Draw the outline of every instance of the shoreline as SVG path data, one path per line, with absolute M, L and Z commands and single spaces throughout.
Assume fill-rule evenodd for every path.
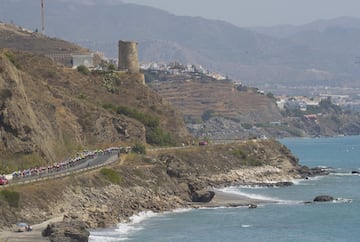
M 0 242 L 42 242 L 49 241 L 49 239 L 45 237 L 42 236 L 42 232 L 46 227 L 49 223 L 50 224 L 63 221 L 63 215 L 60 215 L 55 217 L 38 224 L 31 225 L 33 231 L 29 232 L 20 232 L 16 231 L 16 226 L 14 225 L 13 229 L 9 230 L 1 230 L 0 233 Z
M 193 207 L 196 208 L 206 208 L 227 207 L 236 207 L 247 206 L 251 204 L 269 203 L 273 203 L 275 201 L 257 199 L 251 198 L 247 196 L 238 194 L 236 194 L 229 192 L 225 192 L 215 188 L 211 189 L 211 190 L 215 192 L 215 196 L 214 197 L 210 202 L 206 203 L 192 203 Z
M 210 189 L 215 192 L 215 196 L 210 202 L 206 203 L 198 203 L 192 202 L 188 204 L 187 203 L 188 207 L 180 207 L 176 209 L 191 208 L 189 209 L 208 208 L 219 208 L 223 207 L 227 208 L 234 207 L 247 206 L 250 204 L 268 203 L 273 201 L 255 199 L 245 196 L 228 192 L 225 192 L 215 188 Z M 14 229 L 4 230 L 0 230 L 0 242 L 41 242 L 50 241 L 49 238 L 42 236 L 42 231 L 48 226 L 46 225 L 64 221 L 64 214 L 62 214 L 38 224 L 31 225 L 33 229 L 31 232 L 17 232 L 14 224 Z M 170 211 L 165 212 L 171 212 L 177 209 Z M 135 216 L 138 214 L 134 214 Z

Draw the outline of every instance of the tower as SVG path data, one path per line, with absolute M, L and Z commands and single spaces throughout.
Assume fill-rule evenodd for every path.
M 140 71 L 139 63 L 138 58 L 138 49 L 137 47 L 138 43 L 136 42 L 124 41 L 120 40 L 118 46 L 119 46 L 118 61 L 118 69 L 121 70 L 126 70 L 130 73 L 139 73 Z
M 44 9 L 44 0 L 41 0 L 41 18 L 42 26 L 41 31 L 42 29 L 42 34 L 46 33 L 45 32 L 45 24 Z

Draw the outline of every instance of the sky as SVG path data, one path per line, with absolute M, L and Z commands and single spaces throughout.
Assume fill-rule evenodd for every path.
M 176 15 L 199 16 L 212 19 L 224 20 L 241 27 L 270 26 L 285 24 L 300 25 L 321 19 L 330 19 L 345 16 L 360 17 L 360 0 L 123 0 L 123 2 L 132 3 L 151 6 L 165 10 Z

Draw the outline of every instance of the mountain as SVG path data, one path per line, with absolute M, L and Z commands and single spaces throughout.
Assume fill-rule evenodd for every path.
M 132 4 L 127 4 L 116 1 L 75 1 L 64 0 L 46 2 L 45 10 L 46 14 L 46 35 L 62 38 L 82 45 L 93 50 L 100 50 L 110 57 L 117 57 L 117 40 L 122 39 L 139 41 L 140 61 L 162 61 L 167 62 L 176 60 L 185 63 L 200 64 L 210 69 L 240 80 L 247 85 L 255 86 L 276 92 L 279 86 L 294 87 L 313 86 L 359 86 L 360 67 L 355 63 L 358 55 L 358 48 L 355 44 L 358 39 L 352 40 L 353 34 L 357 37 L 357 33 L 349 29 L 349 33 L 345 35 L 338 31 L 328 34 L 327 38 L 334 38 L 338 44 L 332 47 L 332 42 L 322 46 L 322 38 L 315 43 L 305 36 L 290 38 L 280 38 L 259 33 L 249 29 L 240 28 L 226 22 L 195 17 L 176 16 L 167 12 L 153 8 Z M 8 22 L 12 21 L 29 29 L 40 29 L 40 5 L 38 1 L 3 0 L 0 4 L 0 15 L 2 20 Z M 342 53 L 345 46 L 353 50 Z M 344 46 L 337 51 L 337 46 Z M 344 26 L 349 24 L 343 21 Z M 290 25 L 286 28 L 292 29 Z
M 310 32 L 322 32 L 327 29 L 330 28 L 355 29 L 353 30 L 360 29 L 360 18 L 350 17 L 342 16 L 344 17 L 340 17 L 332 19 L 326 19 L 314 21 L 310 23 L 298 26 L 294 25 L 280 25 L 268 27 L 255 27 L 251 29 L 257 32 L 270 36 L 278 38 L 287 38 L 295 35 L 299 33 Z

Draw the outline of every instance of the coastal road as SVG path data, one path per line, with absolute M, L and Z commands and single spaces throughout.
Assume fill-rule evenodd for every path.
M 110 153 L 98 154 L 92 158 L 88 158 L 77 162 L 75 166 L 61 169 L 62 170 L 51 172 L 43 173 L 39 175 L 18 178 L 11 180 L 9 180 L 9 184 L 0 186 L 0 188 L 20 184 L 25 184 L 43 180 L 51 179 L 59 177 L 67 176 L 74 173 L 78 173 L 104 166 L 113 162 L 119 159 L 118 157 L 118 153 L 112 152 L 108 152 Z

